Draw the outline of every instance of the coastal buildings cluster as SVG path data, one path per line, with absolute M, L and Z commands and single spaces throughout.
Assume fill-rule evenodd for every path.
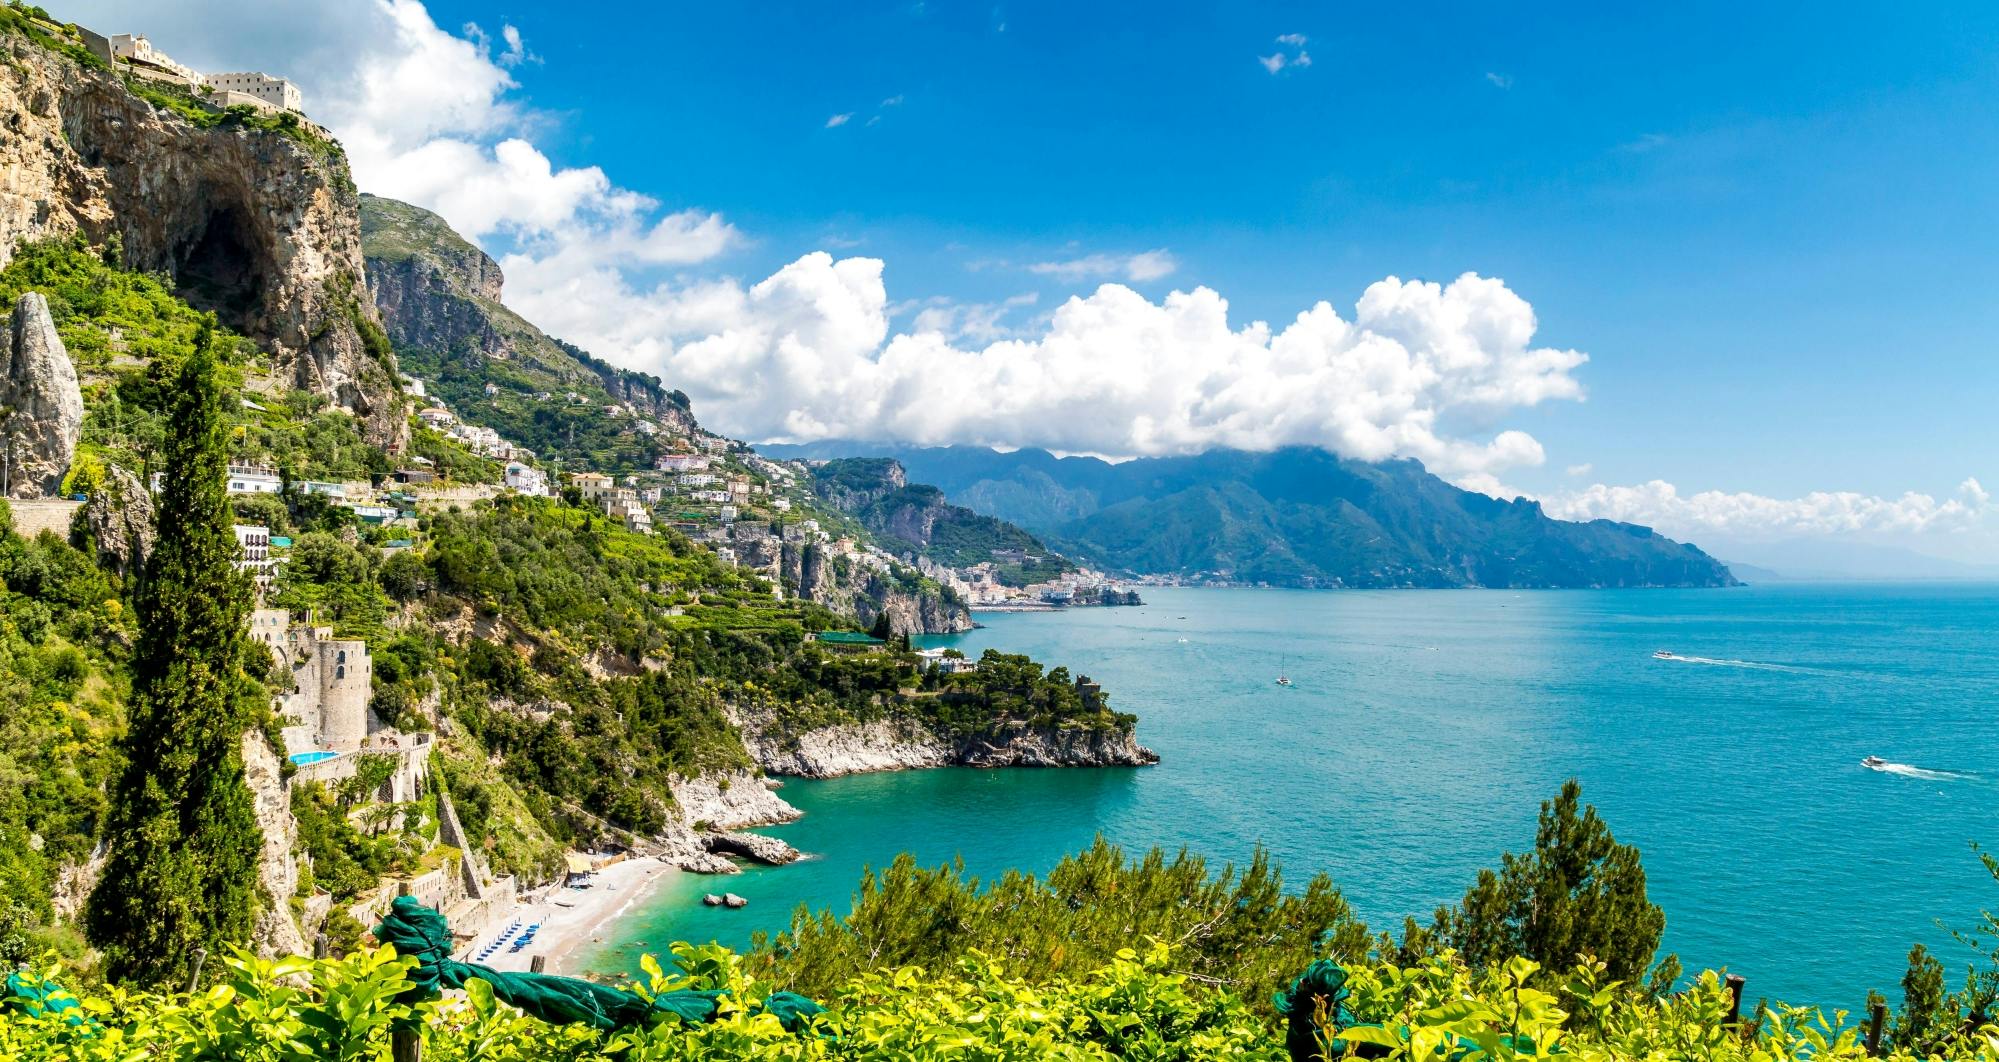
M 145 35 L 128 33 L 105 36 L 80 27 L 86 47 L 108 63 L 132 76 L 181 85 L 216 107 L 249 106 L 263 111 L 303 113 L 303 96 L 297 85 L 290 80 L 256 71 L 236 71 L 204 74 L 173 58 L 152 44 Z
M 924 573 L 959 595 L 975 611 L 1039 611 L 1076 606 L 1139 604 L 1138 593 L 1106 573 L 1081 567 L 1050 580 L 1015 587 L 1000 581 L 1002 564 L 1037 561 L 1038 557 L 1011 555 L 1014 551 L 996 550 L 994 559 L 955 569 L 921 560 L 919 566 Z

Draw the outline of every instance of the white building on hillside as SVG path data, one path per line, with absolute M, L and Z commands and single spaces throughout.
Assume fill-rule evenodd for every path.
M 234 525 L 233 529 L 239 550 L 239 558 L 235 564 L 238 569 L 250 573 L 260 593 L 269 589 L 272 576 L 272 562 L 270 558 L 271 536 L 267 527 L 254 525 Z
M 231 72 L 206 75 L 200 82 L 217 93 L 239 93 L 256 99 L 276 109 L 297 112 L 302 111 L 302 95 L 296 85 L 285 79 L 272 77 L 260 72 Z
M 278 493 L 282 485 L 281 478 L 275 469 L 264 466 L 230 463 L 227 468 L 228 492 L 234 494 Z
M 505 468 L 504 482 L 505 486 L 526 495 L 535 496 L 544 496 L 548 494 L 546 479 L 542 472 L 524 463 L 517 461 L 510 461 Z
M 586 501 L 600 502 L 607 498 L 616 488 L 612 477 L 599 473 L 587 472 L 570 473 L 570 481 Z
M 149 66 L 176 76 L 191 86 L 201 83 L 201 75 L 191 68 L 174 60 L 166 54 L 155 49 L 145 35 L 125 34 L 116 34 L 109 37 L 112 54 L 118 59 L 128 63 Z

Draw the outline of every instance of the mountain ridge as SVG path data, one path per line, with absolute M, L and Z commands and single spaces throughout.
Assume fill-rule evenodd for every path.
M 1096 458 L 1056 456 L 1040 449 L 1002 452 L 973 447 L 916 448 L 834 442 L 760 448 L 773 455 L 820 458 L 836 455 L 894 457 L 916 478 L 938 485 L 955 503 L 1019 525 L 1080 560 L 1121 570 L 1194 581 L 1258 582 L 1311 587 L 1475 587 L 1546 588 L 1738 586 L 1726 566 L 1699 549 L 1633 523 L 1556 521 L 1531 499 L 1500 500 L 1451 486 L 1411 459 L 1367 463 L 1300 446 L 1259 453 L 1221 449 L 1187 457 L 1140 458 L 1116 464 Z

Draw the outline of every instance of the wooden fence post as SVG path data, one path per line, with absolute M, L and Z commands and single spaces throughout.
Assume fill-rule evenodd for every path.
M 421 1062 L 421 1046 L 420 1027 L 413 1022 L 392 1024 L 391 1033 L 392 1062 Z M 411 881 L 399 881 L 397 888 L 397 896 L 410 896 L 412 892 Z
M 1885 1003 L 1877 1001 L 1871 1004 L 1868 1029 L 1865 1042 L 1867 1054 L 1872 1057 L 1880 1057 L 1882 1036 L 1887 1007 Z
M 187 985 L 187 994 L 191 995 L 195 994 L 199 987 L 201 973 L 208 953 L 206 949 L 197 948 L 194 953 L 194 958 Z
M 1739 1024 L 1741 1006 L 1746 980 L 1742 975 L 1730 974 L 1726 978 L 1726 984 L 1731 996 L 1731 1002 L 1725 1024 L 1731 1028 Z
M 531 956 L 530 965 L 531 972 L 539 974 L 544 972 L 547 958 L 546 954 L 536 954 Z

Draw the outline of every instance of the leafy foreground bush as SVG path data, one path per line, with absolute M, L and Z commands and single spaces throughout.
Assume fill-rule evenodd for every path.
M 930 974 L 913 967 L 864 975 L 846 985 L 805 1032 L 785 1033 L 776 1018 L 726 1003 L 719 1021 L 700 1027 L 667 1022 L 646 1030 L 601 1035 L 581 1026 L 552 1027 L 496 1002 L 482 981 L 460 996 L 408 1006 L 398 1002 L 411 964 L 386 947 L 336 960 L 230 960 L 228 977 L 200 996 L 156 995 L 108 988 L 66 1011 L 0 1008 L 0 1059 L 227 1059 L 251 1062 L 389 1058 L 391 1024 L 412 1019 L 421 1023 L 425 1060 L 777 1060 L 838 1059 L 1095 1060 L 1287 1060 L 1284 1030 L 1229 993 L 1204 990 L 1174 971 L 1179 955 L 1156 942 L 1142 955 L 1128 950 L 1084 977 L 1031 986 L 982 953 L 965 955 L 948 971 Z M 1340 1010 L 1362 1026 L 1345 1030 L 1332 1055 L 1446 1060 L 1511 1059 L 1556 1055 L 1579 1060 L 1674 1059 L 1756 1062 L 1865 1058 L 1855 1031 L 1814 1012 L 1783 1010 L 1736 1028 L 1727 1026 L 1728 994 L 1711 973 L 1683 994 L 1652 1003 L 1602 979 L 1601 964 L 1587 965 L 1566 981 L 1546 978 L 1526 959 L 1477 975 L 1447 954 L 1413 967 L 1367 966 L 1354 969 Z M 686 988 L 727 990 L 738 1004 L 753 1004 L 772 989 L 746 978 L 735 955 L 718 947 L 675 946 L 680 972 L 668 976 L 648 960 L 649 982 L 633 988 L 646 995 Z M 1999 1028 L 1958 1037 L 1944 1058 L 1999 1060 Z M 1308 1052 L 1322 1051 L 1335 1031 L 1313 1025 Z

